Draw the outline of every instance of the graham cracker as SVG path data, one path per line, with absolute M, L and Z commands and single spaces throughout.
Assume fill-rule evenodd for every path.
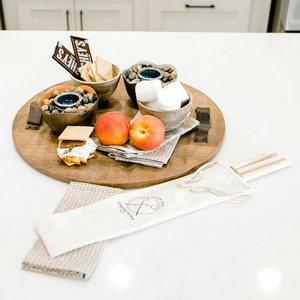
M 99 77 L 106 81 L 112 79 L 113 77 L 112 69 L 112 65 L 111 62 L 108 61 L 101 57 L 97 55 L 96 58 L 96 70 Z
M 92 79 L 89 74 L 90 66 L 91 66 L 91 62 L 87 62 L 85 65 L 79 68 L 78 69 L 81 75 L 81 76 L 85 81 L 90 82 L 92 81 Z
M 82 141 L 86 141 L 89 137 L 92 132 L 93 132 L 94 128 L 95 127 L 89 126 L 67 126 L 65 129 L 58 138 L 59 140 L 63 140 Z

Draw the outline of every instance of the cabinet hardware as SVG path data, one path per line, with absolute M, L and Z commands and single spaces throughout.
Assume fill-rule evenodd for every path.
M 186 6 L 185 4 L 186 8 L 213 8 L 216 6 L 214 4 L 210 5 L 205 5 L 207 6 L 203 5 L 204 6 L 199 5 L 201 6 L 193 5 L 186 4 Z
M 80 21 L 81 31 L 83 31 L 83 12 L 84 11 L 80 10 Z
M 69 10 L 67 10 L 66 13 L 67 29 L 69 31 L 70 30 L 69 25 Z
M 1 26 L 2 30 L 6 30 L 5 20 L 4 16 L 4 12 L 3 7 L 2 0 L 0 0 L 0 14 Z

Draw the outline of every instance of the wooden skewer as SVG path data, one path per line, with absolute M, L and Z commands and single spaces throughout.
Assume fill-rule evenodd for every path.
M 279 149 L 276 148 L 276 149 L 271 150 L 263 153 L 257 156 L 244 161 L 234 165 L 235 166 L 231 166 L 237 171 L 238 171 L 238 169 L 245 167 L 252 164 L 266 159 L 269 158 L 276 156 L 280 153 Z
M 282 160 L 288 159 L 289 158 L 287 154 L 281 154 L 261 161 L 256 163 L 251 164 L 244 167 L 240 168 L 237 170 L 238 174 L 243 175 L 256 169 L 258 169 L 268 165 L 276 163 Z
M 270 173 L 283 168 L 291 165 L 292 163 L 290 159 L 285 159 L 277 161 L 277 162 L 266 165 L 263 167 L 256 169 L 253 170 L 242 175 L 241 176 L 246 182 Z

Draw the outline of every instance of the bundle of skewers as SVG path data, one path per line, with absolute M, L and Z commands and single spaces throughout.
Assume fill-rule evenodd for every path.
M 278 148 L 265 152 L 259 155 L 231 166 L 232 169 L 243 178 L 243 180 L 247 182 L 280 169 L 284 168 L 291 165 L 292 163 L 287 154 L 281 154 Z

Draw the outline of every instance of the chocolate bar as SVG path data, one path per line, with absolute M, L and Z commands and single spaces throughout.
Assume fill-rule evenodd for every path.
M 55 60 L 69 72 L 74 77 L 81 80 L 80 74 L 78 70 L 78 67 L 75 56 L 65 47 L 59 42 L 58 42 L 55 48 L 55 51 L 52 57 Z
M 26 126 L 25 129 L 38 130 L 40 127 L 42 120 L 42 114 L 41 109 L 37 101 L 32 101 L 34 102 L 31 102 L 29 113 Z
M 199 124 L 196 128 L 194 140 L 194 142 L 203 143 L 208 143 L 208 135 L 210 124 L 210 108 L 203 108 L 197 107 L 196 110 L 197 115 L 197 119 L 200 123 Z
M 83 38 L 78 37 L 70 36 L 76 59 L 78 66 L 80 67 L 84 65 L 88 62 L 93 62 L 88 40 Z
M 85 141 L 75 141 L 65 140 L 61 140 L 59 144 L 59 147 L 63 149 L 64 148 L 69 148 L 80 147 L 84 145 L 85 143 Z

